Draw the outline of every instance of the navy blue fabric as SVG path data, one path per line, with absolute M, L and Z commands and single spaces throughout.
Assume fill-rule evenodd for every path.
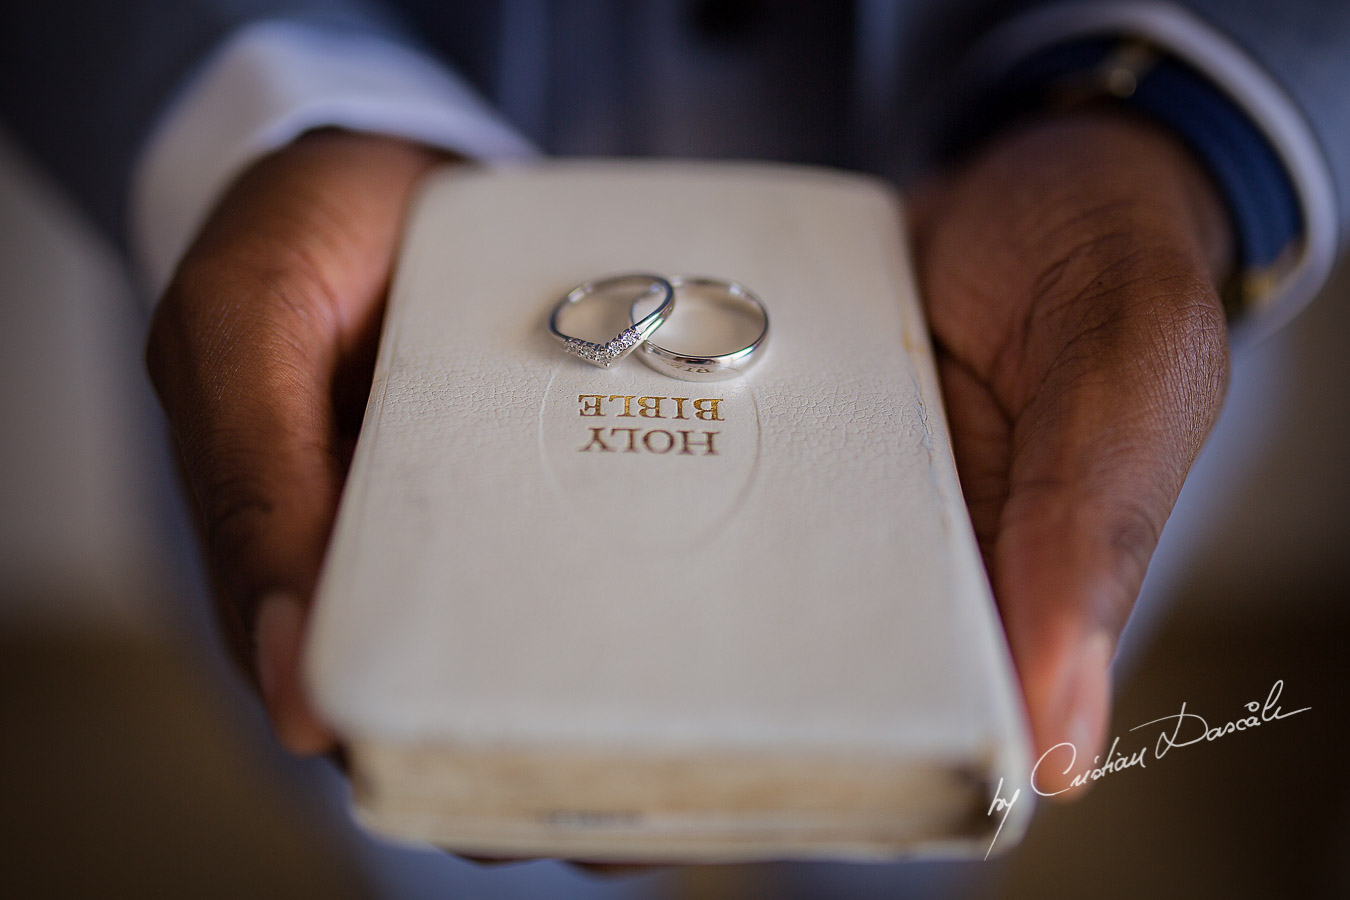
M 1292 181 L 1274 150 L 1248 117 L 1202 76 L 1173 60 L 1165 60 L 1142 80 L 1127 105 L 1151 115 L 1181 136 L 1204 162 L 1225 195 L 1239 240 L 1240 268 L 1259 269 L 1271 266 L 1304 230 Z
M 1350 3 L 1345 0 L 1281 0 L 1277 3 L 1254 0 L 1186 0 L 1179 2 L 1246 53 L 1282 88 L 1305 118 L 1328 163 L 1336 195 L 1341 248 L 1350 242 Z M 1105 2 L 1101 0 L 1077 0 L 1084 3 Z
M 1298 198 L 1288 171 L 1266 137 L 1229 97 L 1200 73 L 1177 59 L 1165 56 L 1140 74 L 1132 94 L 1124 98 L 1096 95 L 1096 101 L 1113 103 L 1151 118 L 1171 130 L 1187 144 L 1215 180 L 1227 204 L 1237 240 L 1237 267 L 1242 272 L 1257 272 L 1275 264 L 1305 231 Z M 991 111 L 985 129 L 992 129 L 1013 116 L 1054 106 L 1063 99 L 1069 99 L 1122 44 L 1118 39 L 1092 38 L 1049 47 L 1018 64 L 987 102 Z

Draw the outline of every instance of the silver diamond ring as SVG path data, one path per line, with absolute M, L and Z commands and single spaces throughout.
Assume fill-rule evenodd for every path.
M 769 331 L 768 313 L 761 299 L 739 282 L 709 277 L 674 276 L 668 280 L 681 300 L 680 326 L 687 320 L 703 319 L 706 326 L 711 315 L 715 324 L 733 327 L 720 337 L 738 348 L 723 352 L 695 353 L 678 351 L 648 340 L 642 344 L 640 357 L 648 366 L 661 373 L 682 380 L 699 382 L 723 380 L 741 375 L 762 358 Z M 697 342 L 716 340 L 718 336 L 708 337 L 709 327 L 692 337 L 670 333 L 675 323 L 665 326 L 672 339 L 666 342 L 677 344 L 690 340 Z M 647 298 L 638 298 L 630 307 L 630 319 L 636 324 Z M 744 345 L 739 344 L 752 333 L 754 338 Z
M 674 309 L 675 295 L 672 283 L 661 276 L 646 274 L 622 274 L 586 282 L 569 292 L 555 305 L 548 323 L 548 331 L 561 345 L 564 351 L 602 368 L 608 368 L 625 357 L 665 322 Z M 606 293 L 620 289 L 637 291 L 634 305 L 659 298 L 655 308 L 640 319 L 633 319 L 631 325 L 606 342 L 596 343 L 564 334 L 559 327 L 559 317 L 568 309 L 579 302 L 598 293 Z

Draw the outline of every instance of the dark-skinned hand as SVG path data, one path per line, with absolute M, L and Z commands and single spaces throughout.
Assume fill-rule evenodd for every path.
M 961 480 L 1017 667 L 1038 753 L 1065 740 L 1090 759 L 1102 743 L 1110 708 L 1109 662 L 1166 518 L 1221 405 L 1227 377 L 1227 331 L 1216 288 L 1231 255 L 1229 228 L 1221 202 L 1205 174 L 1171 135 L 1121 114 L 1104 112 L 1041 120 L 1002 134 L 960 167 L 919 189 L 913 212 L 917 256 Z M 280 742 L 298 754 L 328 752 L 335 740 L 307 703 L 298 668 L 307 608 L 330 530 L 368 387 L 386 291 L 408 203 L 419 178 L 445 157 L 402 141 L 335 131 L 313 132 L 256 164 L 229 190 L 184 258 L 154 317 L 147 354 L 150 373 L 170 420 L 201 521 L 206 551 L 240 656 L 255 674 Z

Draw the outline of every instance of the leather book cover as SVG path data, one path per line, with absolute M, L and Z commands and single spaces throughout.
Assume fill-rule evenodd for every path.
M 960 492 L 897 195 L 884 183 L 860 176 L 776 165 L 561 161 L 507 172 L 452 168 L 430 179 L 417 202 L 394 281 L 369 405 L 321 582 L 306 659 L 310 692 L 350 749 L 359 814 L 376 829 L 475 854 L 684 861 L 811 857 L 880 858 L 915 852 L 983 854 L 998 820 L 986 814 L 999 777 L 1027 771 L 1028 740 L 1015 676 Z M 623 271 L 735 279 L 762 297 L 772 324 L 762 363 L 736 379 L 696 384 L 652 371 L 632 356 L 606 371 L 562 352 L 544 327 L 555 302 L 580 282 Z M 1019 804 L 999 843 L 1018 832 L 1031 804 Z

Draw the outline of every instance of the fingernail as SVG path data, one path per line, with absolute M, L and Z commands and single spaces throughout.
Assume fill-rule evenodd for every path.
M 282 591 L 267 593 L 260 601 L 257 609 L 254 639 L 255 647 L 255 663 L 259 686 L 264 702 L 269 709 L 273 709 L 277 700 L 276 694 L 279 678 L 277 667 L 287 648 L 294 639 L 294 631 L 299 627 L 302 611 L 298 599 L 292 594 Z

